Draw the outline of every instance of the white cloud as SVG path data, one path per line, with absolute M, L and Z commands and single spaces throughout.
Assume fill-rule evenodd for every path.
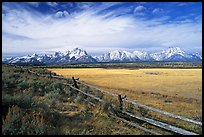
M 140 6 L 135 7 L 134 12 L 135 15 L 140 16 L 144 16 L 145 14 L 146 7 L 140 5 Z
M 146 4 L 148 2 L 137 2 L 135 3 L 142 4 Z
M 135 12 L 140 12 L 145 10 L 146 8 L 145 7 L 140 5 L 141 6 L 137 6 L 134 11 Z
M 186 2 L 182 2 L 177 5 L 178 6 L 186 6 L 188 4 Z
M 48 5 L 52 7 L 55 7 L 59 5 L 55 2 L 47 2 Z
M 163 9 L 159 8 L 155 8 L 152 12 L 154 14 L 159 14 L 163 12 Z
M 40 3 L 38 2 L 26 2 L 30 5 L 36 7 L 38 7 Z
M 69 15 L 69 14 L 66 10 L 64 11 L 59 11 L 55 13 L 55 17 L 59 18 L 64 17 L 68 17 Z
M 63 12 L 62 11 L 58 11 L 55 15 L 57 17 L 63 17 Z
M 5 53 L 33 52 L 42 53 L 46 51 L 52 51 L 59 50 L 63 51 L 70 50 L 76 47 L 82 48 L 92 53 L 102 52 L 117 49 L 133 49 L 146 47 L 146 49 L 154 47 L 167 47 L 172 43 L 182 48 L 194 46 L 201 47 L 202 43 L 202 22 L 197 23 L 191 22 L 179 24 L 173 22 L 169 24 L 163 24 L 162 22 L 168 19 L 168 17 L 151 20 L 147 20 L 138 18 L 134 18 L 131 16 L 122 16 L 105 18 L 105 15 L 96 15 L 94 10 L 90 10 L 77 13 L 68 18 L 64 18 L 60 20 L 57 20 L 51 16 L 47 15 L 39 15 L 33 14 L 27 11 L 15 11 L 17 10 L 7 11 L 10 12 L 2 17 L 2 31 L 5 33 L 30 38 L 28 39 L 19 39 L 16 37 L 11 36 L 9 37 L 3 34 L 2 49 L 4 55 Z M 58 13 L 61 16 L 66 15 L 66 11 L 62 11 Z

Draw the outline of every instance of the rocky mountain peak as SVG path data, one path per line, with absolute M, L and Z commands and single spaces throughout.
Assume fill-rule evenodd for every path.
M 202 61 L 202 57 L 200 54 L 196 53 L 188 54 L 186 53 L 178 47 L 170 47 L 166 49 L 159 52 L 154 53 L 150 54 L 146 52 L 138 51 L 131 52 L 125 51 L 114 50 L 102 55 L 94 57 L 94 59 L 92 56 L 88 55 L 86 51 L 82 49 L 78 48 L 73 49 L 72 51 L 67 51 L 64 55 L 61 51 L 56 52 L 52 55 L 38 55 L 34 53 L 35 54 L 25 56 L 2 59 L 3 62 L 8 63 L 34 63 L 55 64 L 67 64 L 74 63 L 103 62 L 127 62 L 148 61 Z
M 88 55 L 86 51 L 79 48 L 76 48 L 72 50 L 72 52 L 71 50 L 69 54 L 70 58 L 75 57 L 77 59 L 82 56 L 84 56 Z

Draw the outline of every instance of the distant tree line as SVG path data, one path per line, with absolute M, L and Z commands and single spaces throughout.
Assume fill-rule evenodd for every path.
M 143 62 L 125 63 L 117 63 L 113 62 L 115 63 L 93 63 L 75 64 L 68 64 L 58 65 L 60 64 L 52 65 L 44 65 L 32 66 L 35 67 L 54 68 L 131 68 L 135 69 L 144 68 L 202 68 L 202 62 Z

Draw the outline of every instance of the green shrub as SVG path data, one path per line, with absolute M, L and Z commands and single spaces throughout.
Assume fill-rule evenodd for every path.
M 23 82 L 22 80 L 22 82 L 18 84 L 18 88 L 21 90 L 24 90 L 29 88 L 30 87 L 30 83 L 29 83 L 24 80 Z
M 121 111 L 121 110 L 119 106 L 115 105 L 113 105 L 111 111 L 112 109 L 114 113 L 122 112 Z
M 101 110 L 105 112 L 107 112 L 111 110 L 112 108 L 113 110 L 112 101 L 108 100 L 106 100 L 102 102 L 101 106 Z
M 15 107 L 17 108 L 11 107 L 13 108 L 9 108 L 9 110 L 5 120 L 3 121 L 2 130 L 2 134 L 5 135 L 18 135 L 20 132 L 19 128 L 21 127 L 19 127 L 20 121 L 20 117 L 21 117 L 19 112 L 19 108 Z
M 51 100 L 57 98 L 59 95 L 59 91 L 58 90 L 54 90 L 54 91 L 47 93 L 48 99 Z
M 199 134 L 202 135 L 202 127 L 198 125 L 192 124 L 187 127 L 190 129 L 190 130 Z
M 32 93 L 26 93 L 22 95 L 9 96 L 11 95 L 4 95 L 2 98 L 2 105 L 8 106 L 11 105 L 16 105 L 23 108 L 30 108 L 32 103 Z
M 134 105 L 130 104 L 126 107 L 126 111 L 129 111 L 130 112 L 134 110 Z
M 79 95 L 77 95 L 77 96 L 74 100 L 74 102 L 78 102 L 78 103 L 83 101 L 83 97 Z
M 15 73 L 13 74 L 12 75 L 11 73 L 10 78 L 15 78 L 16 79 L 21 78 L 21 74 Z
M 39 88 L 39 82 L 35 80 L 31 83 L 31 88 L 33 92 L 37 92 Z
M 31 114 L 30 114 L 23 112 L 22 111 L 19 107 L 15 106 L 11 106 L 13 107 L 10 107 L 7 115 L 5 120 L 3 121 L 2 130 L 2 134 L 5 135 L 41 135 L 45 133 L 45 131 L 44 124 L 36 117 L 35 117 Z
M 54 81 L 52 85 L 55 90 L 58 90 L 63 91 L 64 87 L 64 86 L 61 82 L 57 81 L 55 83 Z
M 24 73 L 24 70 L 20 68 L 17 68 L 13 71 L 16 73 Z
M 140 107 L 139 106 L 139 111 L 142 116 L 144 116 L 148 115 L 149 111 L 150 110 Z
M 16 82 L 15 78 L 7 78 L 9 79 L 4 79 L 3 83 L 5 88 L 12 89 L 10 88 L 15 88 L 16 86 L 15 80 Z
M 45 84 L 43 83 L 39 80 L 34 80 L 31 84 L 31 86 L 30 86 L 33 92 L 36 93 L 40 93 L 38 94 L 43 96 L 46 92 L 45 91 Z

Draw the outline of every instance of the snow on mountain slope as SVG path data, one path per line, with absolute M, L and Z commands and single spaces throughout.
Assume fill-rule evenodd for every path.
M 4 59 L 2 60 L 6 63 L 37 63 L 54 64 L 65 64 L 83 62 L 83 63 L 90 62 L 97 62 L 94 58 L 87 54 L 87 52 L 81 49 L 77 48 L 76 48 L 71 51 L 68 51 L 64 54 L 61 52 L 60 51 L 56 52 L 52 55 L 45 55 L 47 54 L 42 55 L 38 55 L 34 53 L 34 54 L 30 56 L 30 55 L 19 57 Z
M 146 52 L 134 51 L 133 54 L 137 56 L 140 60 L 145 61 L 151 61 L 154 59 Z
M 128 62 L 149 61 L 202 61 L 202 57 L 200 54 L 196 53 L 188 54 L 186 53 L 178 47 L 169 47 L 168 49 L 160 51 L 155 53 L 149 54 L 147 52 L 135 51 L 134 52 L 122 51 L 114 50 L 102 55 L 93 57 L 89 55 L 88 55 L 86 51 L 78 48 L 76 48 L 71 51 L 67 51 L 67 52 L 63 54 L 62 52 L 56 52 L 52 55 L 48 55 L 46 54 L 42 55 L 38 55 L 36 54 L 19 57 L 12 57 L 1 60 L 5 63 L 34 63 L 55 64 L 65 64 L 78 63 L 82 63 L 109 62 Z
M 110 51 L 109 53 L 101 55 L 102 56 L 96 57 L 96 58 L 98 62 L 104 62 L 119 61 L 124 62 L 124 61 L 128 62 L 137 61 L 140 59 L 132 53 L 131 53 L 127 51 L 123 51 L 113 50 L 115 51 Z
M 83 56 L 87 55 L 87 52 L 81 49 L 77 48 L 76 48 L 70 52 L 67 52 L 70 58 L 70 59 L 74 57 L 76 59 L 77 59 Z
M 162 51 L 150 54 L 146 52 L 136 51 L 133 52 L 133 53 L 125 51 L 120 51 L 114 50 L 116 51 L 111 51 L 108 53 L 100 56 L 94 58 L 99 62 L 105 62 L 118 61 L 125 62 L 123 61 L 130 62 L 136 62 L 140 60 L 141 61 L 200 61 L 202 60 L 202 56 L 198 54 L 188 54 L 186 53 L 178 47 L 169 47 L 168 49 L 162 50 Z
M 150 55 L 154 60 L 159 61 L 163 61 L 167 60 L 171 57 L 177 55 L 183 56 L 185 59 L 185 52 L 183 51 L 178 47 L 169 47 L 168 49 L 160 51 L 161 52 L 158 52 L 150 54 Z

